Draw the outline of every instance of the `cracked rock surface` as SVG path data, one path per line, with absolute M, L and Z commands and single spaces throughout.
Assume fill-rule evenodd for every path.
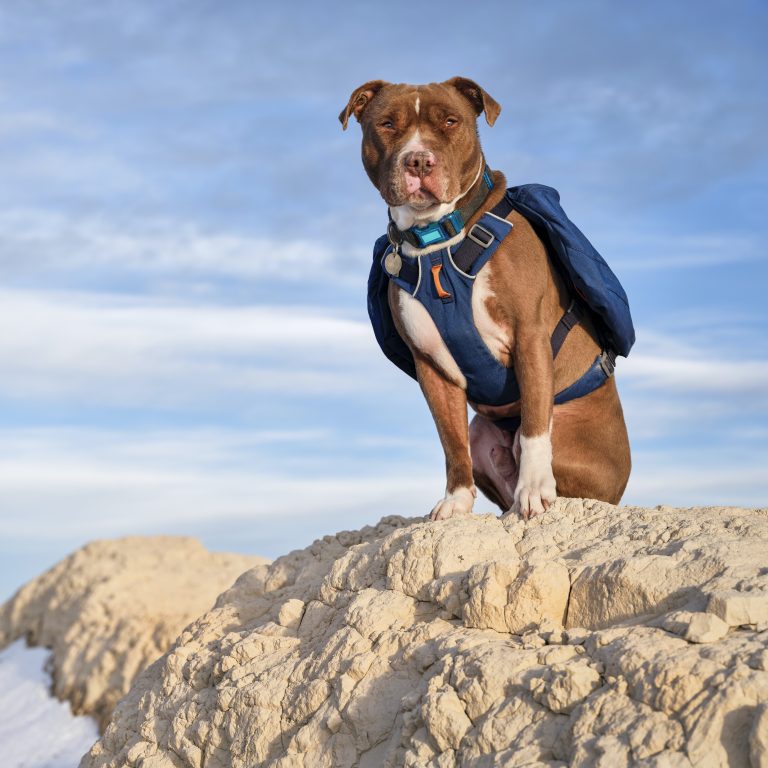
M 31 645 L 51 648 L 54 693 L 60 700 L 69 700 L 75 714 L 91 714 L 105 727 L 116 702 L 126 693 L 137 674 L 169 648 L 185 626 L 213 605 L 219 593 L 230 586 L 244 570 L 268 561 L 263 558 L 207 551 L 197 539 L 161 536 L 137 537 L 91 542 L 21 588 L 10 600 L 0 606 L 0 648 L 24 636 Z
M 375 526 L 331 536 L 242 575 L 209 612 L 185 629 L 173 647 L 139 676 L 102 737 L 81 762 L 81 768 L 379 767 L 439 768 L 509 766 L 768 766 L 768 511 L 726 508 L 672 509 L 619 508 L 599 502 L 561 499 L 544 515 L 529 522 L 485 516 L 430 522 L 388 516 Z

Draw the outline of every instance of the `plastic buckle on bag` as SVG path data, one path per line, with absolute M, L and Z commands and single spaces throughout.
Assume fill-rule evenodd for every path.
M 609 378 L 614 374 L 616 354 L 611 350 L 606 350 L 602 352 L 600 359 L 600 366 L 607 378 Z

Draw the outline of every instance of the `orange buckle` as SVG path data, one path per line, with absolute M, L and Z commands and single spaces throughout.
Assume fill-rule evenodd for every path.
M 442 264 L 433 265 L 431 269 L 433 280 L 437 293 L 440 298 L 450 298 L 452 294 L 444 290 L 440 282 L 439 273 L 442 268 Z

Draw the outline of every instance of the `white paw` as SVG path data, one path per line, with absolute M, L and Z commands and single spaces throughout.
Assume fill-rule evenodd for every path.
M 552 450 L 549 433 L 533 437 L 520 436 L 520 456 L 519 475 L 514 494 L 514 502 L 511 511 L 522 516 L 526 520 L 544 512 L 556 498 L 556 483 L 552 470 Z
M 474 487 L 471 488 L 461 487 L 450 493 L 446 493 L 445 497 L 435 505 L 430 514 L 430 520 L 442 520 L 454 517 L 465 516 L 471 515 L 476 492 Z

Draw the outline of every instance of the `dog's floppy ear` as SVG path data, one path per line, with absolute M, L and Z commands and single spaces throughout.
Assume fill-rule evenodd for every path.
M 341 122 L 343 130 L 346 130 L 350 116 L 354 114 L 355 118 L 359 121 L 362 113 L 365 108 L 381 88 L 388 84 L 386 81 L 378 80 L 374 80 L 366 83 L 355 89 L 351 95 L 348 103 L 339 116 L 339 121 Z
M 455 77 L 443 82 L 444 85 L 455 87 L 464 97 L 470 101 L 478 116 L 484 112 L 488 124 L 492 126 L 500 114 L 501 106 L 483 89 L 475 82 L 467 78 L 461 77 Z

